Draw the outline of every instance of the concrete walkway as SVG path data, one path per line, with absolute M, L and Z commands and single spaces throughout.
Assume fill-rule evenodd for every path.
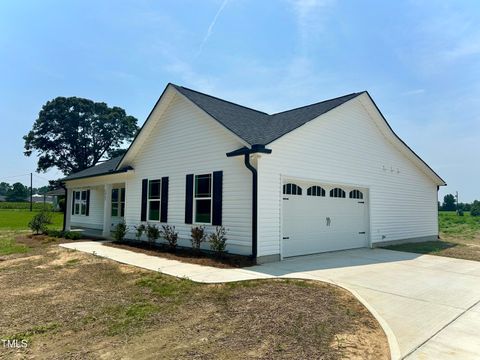
M 91 253 L 124 263 L 179 277 L 185 277 L 198 282 L 213 283 L 277 277 L 309 279 L 330 282 L 346 288 L 364 303 L 384 328 L 388 338 L 393 359 L 479 359 L 480 347 L 480 262 L 399 252 L 379 249 L 359 249 L 292 258 L 281 262 L 241 269 L 221 269 L 179 262 L 162 258 L 105 246 L 98 242 L 85 241 L 60 245 L 64 247 Z

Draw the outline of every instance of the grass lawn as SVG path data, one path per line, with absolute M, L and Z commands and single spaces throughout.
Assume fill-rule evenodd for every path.
M 370 313 L 347 291 L 326 283 L 295 280 L 266 280 L 212 285 L 200 284 L 121 264 L 99 257 L 58 247 L 56 239 L 40 236 L 26 236 L 25 232 L 0 230 L 0 236 L 10 241 L 7 249 L 18 246 L 18 252 L 0 256 L 0 278 L 4 291 L 0 291 L 0 305 L 2 312 L 0 319 L 0 339 L 27 339 L 27 349 L 12 349 L 0 348 L 0 358 L 28 358 L 33 357 L 57 359 L 69 358 L 202 359 L 290 359 L 294 358 L 337 359 L 349 358 L 374 359 L 389 359 L 389 353 L 387 340 L 380 326 Z
M 31 212 L 27 210 L 21 209 L 0 209 L 0 230 L 17 230 L 28 229 L 28 224 L 32 218 L 37 212 L 35 211 Z M 63 213 L 57 212 L 53 212 L 53 224 L 49 227 L 61 229 L 63 222 Z
M 465 213 L 464 216 L 457 216 L 455 212 L 439 212 L 440 241 L 434 241 L 419 243 L 411 243 L 384 247 L 388 249 L 426 254 L 443 256 L 480 261 L 480 217 L 471 216 L 469 213 Z

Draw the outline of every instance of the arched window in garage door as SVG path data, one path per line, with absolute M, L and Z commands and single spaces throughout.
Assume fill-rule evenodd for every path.
M 307 196 L 318 196 L 325 197 L 326 192 L 325 191 L 322 187 L 318 186 L 312 186 L 307 189 Z
M 349 196 L 349 198 L 354 199 L 363 199 L 363 193 L 360 191 L 355 189 L 355 190 L 350 191 Z
M 302 188 L 299 186 L 293 183 L 283 184 L 283 194 L 294 195 L 302 195 Z
M 331 190 L 330 191 L 330 197 L 339 198 L 345 198 L 346 196 L 346 194 L 344 190 L 340 188 L 335 188 Z

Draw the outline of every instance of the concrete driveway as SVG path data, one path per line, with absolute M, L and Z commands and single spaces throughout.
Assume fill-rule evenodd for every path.
M 480 359 L 480 262 L 470 261 L 426 255 L 422 255 L 378 249 L 357 249 L 288 259 L 281 262 L 259 266 L 251 269 L 266 274 L 283 277 L 294 277 L 332 282 L 349 289 L 367 303 L 369 308 L 380 317 L 392 331 L 398 343 L 398 351 L 393 347 L 394 357 L 412 359 Z
M 362 301 L 379 321 L 387 334 L 393 358 L 446 360 L 447 359 L 480 359 L 480 262 L 378 249 L 361 249 L 335 252 L 292 258 L 280 262 L 241 269 L 221 269 L 182 262 L 106 246 L 99 242 L 85 241 L 65 244 L 60 246 L 90 253 L 124 263 L 180 277 L 186 277 L 198 282 L 213 283 L 279 277 L 320 280 L 336 284 L 349 290 Z

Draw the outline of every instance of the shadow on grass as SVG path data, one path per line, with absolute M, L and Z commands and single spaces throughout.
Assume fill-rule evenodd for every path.
M 388 246 L 382 247 L 389 250 L 392 250 L 417 253 L 426 254 L 434 254 L 442 252 L 444 250 L 453 248 L 459 245 L 459 244 L 449 242 L 441 241 L 426 241 L 428 242 L 410 243 Z

